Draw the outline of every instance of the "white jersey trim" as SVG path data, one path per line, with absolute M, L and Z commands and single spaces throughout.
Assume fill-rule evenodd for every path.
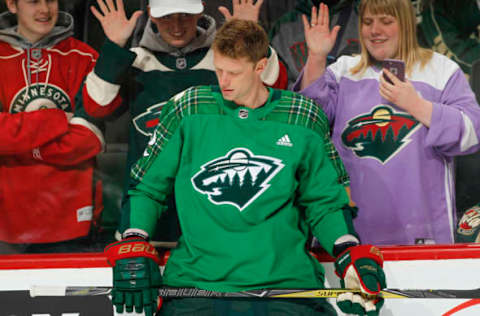
M 270 57 L 268 58 L 266 67 L 263 71 L 261 75 L 261 78 L 264 83 L 268 85 L 273 85 L 277 80 L 279 75 L 280 69 L 279 63 L 278 56 L 275 50 L 270 46 L 269 48 L 271 53 Z
M 17 56 L 21 56 L 23 54 L 23 50 L 21 51 L 20 51 L 17 53 L 11 55 L 1 56 L 0 55 L 0 59 L 7 59 L 16 58 Z
M 213 50 L 211 49 L 209 49 L 207 53 L 204 57 L 198 64 L 191 68 L 193 70 L 199 70 L 203 69 L 206 70 L 215 71 L 213 64 Z
M 463 152 L 467 151 L 467 150 L 476 145 L 479 143 L 477 135 L 473 123 L 469 117 L 462 112 L 461 113 L 464 124 L 464 132 L 461 140 L 460 149 Z
M 132 66 L 143 71 L 154 71 L 154 70 L 166 72 L 171 71 L 177 71 L 167 67 L 158 61 L 158 59 L 150 52 L 144 48 L 140 47 L 137 47 L 129 49 L 138 55 L 137 56 Z M 280 71 L 279 60 L 276 52 L 271 46 L 270 48 L 271 54 L 267 61 L 267 65 L 261 75 L 261 78 L 264 83 L 268 85 L 273 85 L 278 79 Z M 200 69 L 215 71 L 213 64 L 213 50 L 209 49 L 207 53 L 200 62 L 190 69 L 193 70 L 202 70 Z
M 66 56 L 70 54 L 75 53 L 86 57 L 90 57 L 90 58 L 92 62 L 96 62 L 95 56 L 91 53 L 82 51 L 78 49 L 72 49 L 67 51 L 63 51 L 57 48 L 47 48 L 47 51 L 54 52 L 64 56 Z
M 453 209 L 454 209 L 453 205 L 452 196 L 454 191 L 453 186 L 453 163 L 448 163 L 445 157 L 443 160 L 445 168 L 445 176 L 444 180 L 445 190 L 445 194 L 447 210 L 447 214 L 449 222 L 450 234 L 452 244 L 454 240 L 454 218 Z
M 346 234 L 336 239 L 336 240 L 334 243 L 334 245 L 336 245 L 348 242 L 354 242 L 358 244 L 360 244 L 360 242 L 358 239 L 358 238 L 351 234 Z
M 120 89 L 120 85 L 114 84 L 102 79 L 92 70 L 86 77 L 86 87 L 88 95 L 98 104 L 101 106 L 105 106 L 109 105 L 118 94 Z
M 150 71 L 158 71 L 167 72 L 176 71 L 176 69 L 172 69 L 165 66 L 164 64 L 160 63 L 153 53 L 144 48 L 140 47 L 137 47 L 129 49 L 137 55 L 137 56 L 132 66 L 145 72 Z M 213 51 L 210 49 L 200 62 L 190 69 L 193 70 L 198 70 L 203 69 L 207 70 L 214 71 L 213 62 Z
M 155 70 L 167 72 L 168 71 L 173 71 L 173 69 L 168 68 L 158 61 L 156 57 L 150 52 L 146 49 L 141 47 L 135 47 L 130 49 L 130 51 L 135 52 L 137 56 L 132 66 L 146 72 Z

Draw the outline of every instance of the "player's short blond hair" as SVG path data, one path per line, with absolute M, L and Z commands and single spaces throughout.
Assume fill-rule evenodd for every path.
M 212 49 L 224 56 L 234 59 L 245 57 L 251 62 L 256 63 L 263 58 L 267 57 L 269 46 L 268 36 L 262 27 L 258 23 L 251 21 L 234 19 L 225 23 L 217 32 L 212 45 Z

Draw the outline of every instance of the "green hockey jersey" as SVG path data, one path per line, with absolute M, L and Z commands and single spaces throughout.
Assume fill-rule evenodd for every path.
M 305 246 L 310 230 L 326 250 L 331 252 L 335 241 L 341 236 L 352 232 L 348 212 L 341 210 L 349 202 L 344 187 L 338 182 L 338 173 L 347 176 L 336 151 L 329 139 L 328 121 L 321 109 L 311 100 L 290 91 L 270 89 L 268 101 L 264 106 L 254 109 L 239 106 L 223 99 L 217 86 L 201 86 L 189 89 L 175 96 L 166 104 L 157 127 L 142 158 L 132 169 L 132 178 L 139 183 L 129 192 L 131 203 L 130 227 L 143 230 L 152 235 L 155 229 L 155 223 L 164 209 L 167 196 L 174 190 L 182 233 L 177 248 L 173 250 L 164 272 L 164 283 L 169 286 L 194 287 L 211 290 L 228 291 L 281 287 L 294 288 L 313 288 L 323 286 L 323 271 L 321 265 L 307 252 Z

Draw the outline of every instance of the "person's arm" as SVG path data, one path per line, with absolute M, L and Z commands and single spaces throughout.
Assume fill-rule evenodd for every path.
M 320 126 L 325 128 L 320 129 L 323 134 L 324 150 L 328 158 L 332 164 L 334 168 L 337 175 L 337 183 L 343 185 L 349 199 L 349 205 L 353 207 L 355 203 L 351 198 L 350 183 L 350 179 L 347 173 L 343 163 L 336 149 L 331 140 L 330 130 L 326 127 L 329 125 L 327 119 L 324 115 L 318 115 L 325 121 Z
M 446 58 L 447 62 L 443 65 L 435 65 L 444 69 L 446 74 L 450 73 L 438 99 L 432 102 L 423 98 L 415 89 L 409 81 L 401 82 L 393 74 L 389 75 L 395 85 L 390 84 L 380 78 L 380 92 L 382 96 L 408 112 L 428 128 L 428 132 L 425 145 L 435 147 L 442 155 L 452 156 L 472 153 L 480 149 L 479 139 L 480 135 L 480 108 L 470 87 L 461 69 Z
M 340 27 L 336 25 L 331 31 L 329 27 L 329 15 L 328 6 L 322 3 L 320 3 L 318 11 L 316 7 L 312 7 L 311 18 L 310 23 L 306 15 L 302 15 L 304 27 L 305 40 L 308 48 L 308 56 L 303 71 L 303 76 L 300 85 L 300 89 L 304 89 L 310 85 L 321 76 L 325 72 L 327 61 L 327 56 L 334 46 Z
M 122 0 L 116 0 L 116 4 L 114 6 L 113 0 L 108 0 L 105 2 L 101 0 L 97 0 L 97 2 L 99 9 L 94 6 L 90 7 L 92 14 L 98 19 L 107 38 L 114 43 L 121 47 L 124 47 L 134 30 L 137 20 L 144 13 L 140 10 L 135 11 L 129 19 L 126 16 L 124 5 Z
M 68 121 L 67 114 L 63 111 L 59 109 L 44 109 L 29 112 L 25 112 L 12 114 L 8 113 L 0 113 L 0 124 L 2 131 L 0 131 L 0 155 L 12 155 L 30 152 L 35 148 L 43 145 L 59 137 L 68 132 Z
M 120 92 L 121 86 L 127 76 L 132 65 L 136 57 L 135 53 L 129 50 L 119 46 L 113 42 L 107 39 L 102 47 L 100 51 L 99 57 L 94 68 L 87 76 L 81 92 L 81 101 L 87 113 L 94 117 L 105 117 L 110 115 L 116 111 L 123 103 L 123 99 Z
M 125 309 L 130 312 L 134 309 L 140 314 L 143 310 L 147 316 L 154 316 L 157 299 L 157 288 L 162 282 L 158 267 L 160 261 L 155 250 L 148 241 L 155 231 L 155 225 L 165 207 L 167 196 L 173 189 L 174 180 L 180 159 L 182 140 L 180 124 L 181 119 L 177 114 L 175 103 L 172 99 L 165 105 L 159 122 L 151 138 L 142 158 L 132 167 L 130 184 L 131 188 L 128 192 L 130 196 L 130 215 L 129 226 L 122 235 L 122 240 L 105 247 L 105 253 L 113 269 L 113 281 L 112 300 L 118 313 Z M 133 297 L 139 298 L 134 300 Z
M 336 239 L 347 234 L 356 235 L 352 224 L 352 215 L 342 211 L 349 201 L 347 195 L 342 185 L 338 183 L 338 177 L 334 167 L 325 150 L 325 146 L 323 138 L 319 135 L 315 135 L 309 143 L 308 147 L 305 151 L 297 176 L 299 180 L 298 195 L 298 202 L 305 208 L 305 212 L 307 224 L 311 227 L 313 235 L 317 238 L 324 249 L 332 255 Z
M 122 240 L 105 247 L 105 253 L 113 268 L 113 275 L 114 281 L 112 295 L 112 301 L 116 308 L 117 312 L 122 312 L 125 308 L 128 312 L 134 310 L 139 313 L 144 311 L 145 315 L 154 316 L 157 299 L 157 288 L 162 282 L 158 267 L 160 261 L 154 247 L 148 241 L 155 231 L 155 226 L 164 209 L 168 193 L 172 191 L 175 174 L 179 160 L 181 144 L 180 130 L 175 123 L 171 124 L 167 121 L 162 120 L 156 129 L 145 152 L 144 156 L 132 169 L 131 177 L 136 186 L 129 190 L 131 211 L 129 228 L 122 234 Z M 133 296 L 140 299 L 132 300 Z
M 165 209 L 165 204 L 168 196 L 173 190 L 173 185 L 180 160 L 182 141 L 181 119 L 178 115 L 177 107 L 182 105 L 174 101 L 178 95 L 170 100 L 164 107 L 157 126 L 141 159 L 131 168 L 129 189 L 128 193 L 130 198 L 130 228 L 139 229 L 145 231 L 150 237 L 154 233 L 157 220 Z
M 292 87 L 292 90 L 314 100 L 327 116 L 330 125 L 332 125 L 335 119 L 336 113 L 336 109 L 340 87 L 337 78 L 341 78 L 343 75 L 341 71 L 345 68 L 343 64 L 344 60 L 343 57 L 336 62 L 328 67 L 324 74 L 313 83 L 304 89 L 299 88 L 303 77 L 303 71 L 301 72 L 299 77 Z
M 101 24 L 107 39 L 101 50 L 100 56 L 95 67 L 88 75 L 82 90 L 82 98 L 86 112 L 95 117 L 103 117 L 112 114 L 122 103 L 122 99 L 119 92 L 122 79 L 126 74 L 128 69 L 134 62 L 136 55 L 124 48 L 135 27 L 136 22 L 142 13 L 140 10 L 133 13 L 129 20 L 126 16 L 123 1 L 117 0 L 115 5 L 110 1 L 97 1 L 99 9 L 91 5 L 91 11 Z
M 68 131 L 63 135 L 41 146 L 32 149 L 32 155 L 34 159 L 53 165 L 64 166 L 72 166 L 77 165 L 94 157 L 104 150 L 105 144 L 102 133 L 96 126 L 84 118 L 75 115 L 70 121 L 68 127 Z
M 393 83 L 389 83 L 383 76 L 380 76 L 380 82 L 379 89 L 380 95 L 388 101 L 396 105 L 406 111 L 428 128 L 431 122 L 433 109 L 433 104 L 419 95 L 410 81 L 406 79 L 403 81 L 399 80 L 396 76 L 386 69 L 382 70 Z
M 445 87 L 442 92 L 440 101 L 433 104 L 432 118 L 426 141 L 427 145 L 433 146 L 447 156 L 462 155 L 474 153 L 480 149 L 479 138 L 480 140 L 480 107 L 465 77 L 459 68 L 448 80 Z
M 325 134 L 324 139 L 325 151 L 333 166 L 336 172 L 337 176 L 337 182 L 344 186 L 346 192 L 349 199 L 349 205 L 353 207 L 357 204 L 351 199 L 350 183 L 350 179 L 335 147 L 331 141 L 330 136 L 328 130 Z
M 72 103 L 72 107 L 74 112 L 69 120 L 67 131 L 62 135 L 46 143 L 34 148 L 31 152 L 33 158 L 44 163 L 59 166 L 74 166 L 93 158 L 104 149 L 104 139 L 101 131 L 95 124 L 100 125 L 99 122 L 95 122 L 93 118 L 86 114 L 84 109 L 82 100 L 79 96 L 81 93 L 81 88 L 87 74 L 91 72 L 96 62 L 97 52 L 87 45 L 83 43 L 77 43 L 76 49 L 89 54 L 78 54 L 76 58 L 72 60 L 69 66 L 70 72 L 75 74 L 75 77 L 67 81 L 64 88 L 69 90 L 71 94 L 77 93 Z M 87 55 L 92 57 L 84 57 Z
M 370 245 L 359 245 L 360 241 L 353 226 L 351 209 L 346 205 L 348 199 L 342 186 L 337 183 L 336 174 L 330 161 L 326 156 L 322 139 L 310 142 L 311 146 L 307 150 L 298 174 L 299 181 L 298 198 L 299 202 L 305 209 L 305 218 L 315 236 L 326 251 L 337 258 L 335 264 L 335 272 L 340 278 L 342 288 L 359 289 L 370 297 L 351 293 L 344 293 L 337 298 L 337 306 L 345 313 L 362 315 L 373 312 L 378 313 L 383 304 L 383 300 L 375 295 L 379 293 L 386 286 L 385 275 L 382 268 L 383 264 L 383 259 L 378 249 Z
M 293 91 L 298 92 L 314 100 L 324 110 L 330 122 L 334 121 L 338 96 L 338 86 L 337 77 L 342 77 L 344 59 L 340 59 L 335 63 L 326 68 L 326 57 L 333 46 L 339 29 L 338 25 L 330 32 L 328 28 L 328 6 L 321 4 L 318 17 L 316 8 L 312 6 L 312 13 L 311 24 L 309 24 L 306 15 L 302 16 L 304 25 L 306 42 L 307 42 L 309 53 L 306 64 L 301 71 L 298 78 L 291 88 Z

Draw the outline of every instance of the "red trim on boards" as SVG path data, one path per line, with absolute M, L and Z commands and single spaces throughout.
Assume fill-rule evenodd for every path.
M 60 268 L 96 268 L 107 267 L 109 266 L 103 253 L 64 253 L 60 254 L 56 253 L 54 254 L 30 254 L 8 255 L 0 255 L 0 269 L 37 269 Z
M 109 267 L 104 253 L 69 253 L 57 254 L 30 254 L 8 255 L 0 255 L 0 270 L 13 269 L 31 269 L 76 268 L 96 268 Z M 399 246 L 381 246 L 379 247 L 386 261 L 418 260 L 436 260 L 459 259 L 480 259 L 480 244 L 457 244 L 455 245 L 431 245 Z M 331 262 L 335 260 L 325 252 L 316 252 L 315 255 L 320 262 Z M 168 251 L 162 254 L 162 261 L 165 263 L 169 255 Z
M 382 253 L 384 260 L 389 261 L 418 260 L 462 259 L 476 259 L 480 258 L 480 244 L 457 244 L 453 245 L 423 245 L 401 246 L 378 246 Z M 334 261 L 334 259 L 325 252 L 316 253 L 319 261 L 324 262 Z

